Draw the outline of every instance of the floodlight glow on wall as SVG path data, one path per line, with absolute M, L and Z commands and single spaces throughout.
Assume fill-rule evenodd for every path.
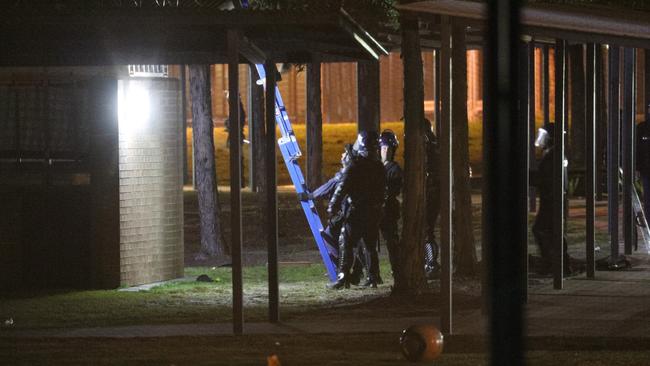
M 150 116 L 150 94 L 148 89 L 136 82 L 122 82 L 118 90 L 118 120 L 120 133 L 131 134 L 143 130 L 149 124 Z

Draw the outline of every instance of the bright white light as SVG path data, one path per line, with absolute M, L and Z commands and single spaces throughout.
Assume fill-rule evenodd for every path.
M 149 90 L 136 83 L 122 83 L 120 88 L 118 88 L 118 108 L 119 128 L 121 133 L 130 134 L 144 129 L 148 125 L 150 117 L 150 99 Z

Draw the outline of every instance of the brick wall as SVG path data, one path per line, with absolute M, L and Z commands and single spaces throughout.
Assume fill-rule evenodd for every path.
M 118 81 L 119 119 L 119 180 L 120 224 L 120 281 L 122 285 L 134 285 L 159 281 L 183 276 L 183 234 L 182 153 L 180 105 L 180 96 L 177 79 L 126 79 Z M 134 98 L 145 98 L 148 93 L 149 105 L 143 100 L 128 100 Z M 128 108 L 136 109 L 129 114 Z

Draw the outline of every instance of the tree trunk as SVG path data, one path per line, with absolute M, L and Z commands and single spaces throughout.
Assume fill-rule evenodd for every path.
M 453 45 L 452 50 L 452 109 L 452 132 L 453 136 L 452 143 L 453 175 L 453 194 L 455 202 L 455 209 L 453 213 L 454 253 L 456 273 L 462 275 L 476 275 L 476 252 L 473 231 L 471 193 L 469 170 L 469 142 L 467 108 L 466 104 L 467 98 L 467 63 L 465 39 L 465 25 L 454 21 L 452 28 Z
M 193 137 L 194 147 L 194 163 L 196 175 L 196 187 L 198 194 L 200 225 L 201 250 L 198 256 L 199 260 L 208 257 L 216 257 L 224 254 L 224 241 L 219 219 L 220 208 L 218 198 L 214 151 L 213 130 L 209 74 L 209 65 L 189 65 L 190 93 L 192 104 Z
M 418 294 L 426 285 L 424 274 L 424 218 L 425 214 L 424 205 L 425 200 L 424 191 L 424 137 L 423 72 L 417 20 L 403 18 L 401 22 L 402 30 L 402 53 L 404 68 L 404 117 L 405 131 L 404 156 L 405 160 L 403 202 L 403 222 L 402 235 L 399 256 L 399 263 L 394 274 L 395 282 L 392 293 L 399 294 Z
M 572 166 L 576 168 L 584 168 L 585 118 L 585 77 L 583 44 L 570 46 L 569 51 L 571 82 L 570 86 L 571 90 L 571 140 L 569 160 Z

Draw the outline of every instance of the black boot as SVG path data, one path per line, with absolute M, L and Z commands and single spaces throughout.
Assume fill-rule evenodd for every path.
M 336 290 L 350 287 L 350 270 L 352 266 L 351 250 L 345 246 L 345 240 L 340 240 L 339 249 L 339 272 L 336 281 L 331 283 L 327 285 L 328 288 Z
M 377 288 L 377 282 L 373 279 L 371 277 L 367 277 L 364 283 L 360 285 L 362 286 L 360 287 L 364 287 Z
M 378 284 L 383 284 L 383 281 L 379 275 L 369 275 L 363 284 L 361 284 L 361 287 L 366 287 L 377 288 Z
M 350 282 L 348 279 L 349 276 L 347 276 L 343 273 L 339 273 L 339 274 L 336 281 L 328 284 L 327 287 L 330 289 L 337 290 L 345 288 L 347 289 L 350 288 Z

